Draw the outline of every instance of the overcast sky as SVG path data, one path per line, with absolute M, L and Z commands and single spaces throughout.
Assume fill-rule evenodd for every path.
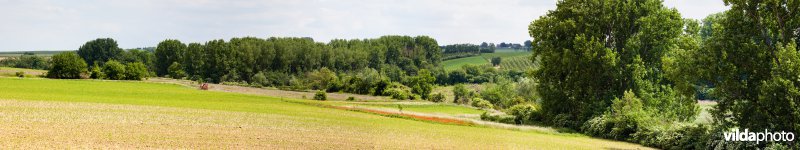
M 334 38 L 374 38 L 383 35 L 428 35 L 438 40 L 439 44 L 494 42 L 511 42 L 520 43 L 528 39 L 527 26 L 533 20 L 555 8 L 556 0 L 67 0 L 0 0 L 0 51 L 63 50 L 74 50 L 87 41 L 102 37 L 108 37 L 116 39 L 122 48 L 150 47 L 165 39 L 179 39 L 185 43 L 194 42 L 202 42 L 214 39 L 229 39 L 233 37 L 251 36 L 264 38 L 274 36 L 312 37 L 319 42 L 326 42 Z M 721 0 L 666 0 L 665 5 L 676 8 L 687 18 L 701 19 L 710 14 L 728 9 Z

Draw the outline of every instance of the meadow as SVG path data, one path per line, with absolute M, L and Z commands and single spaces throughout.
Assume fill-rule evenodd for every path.
M 58 80 L 35 78 L 0 78 L 0 122 L 0 132 L 8 136 L 0 136 L 0 144 L 10 148 L 167 148 L 268 148 L 291 149 L 304 148 L 327 149 L 636 149 L 647 148 L 633 144 L 592 138 L 577 134 L 553 133 L 534 131 L 521 131 L 493 128 L 475 125 L 469 126 L 434 123 L 353 111 L 334 109 L 298 103 L 316 101 L 212 91 L 203 91 L 181 85 L 132 81 L 79 80 Z M 413 107 L 407 105 L 407 110 L 424 112 L 439 111 L 438 107 L 458 107 L 452 106 Z M 443 112 L 463 113 L 476 110 L 454 108 Z M 377 107 L 391 107 L 391 105 L 373 104 L 362 104 Z M 319 102 L 333 104 L 342 102 Z

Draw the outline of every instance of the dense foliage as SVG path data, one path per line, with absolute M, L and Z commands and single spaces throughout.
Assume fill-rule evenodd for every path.
M 106 78 L 112 80 L 121 80 L 125 79 L 125 74 L 126 70 L 125 66 L 121 63 L 117 61 L 113 60 L 109 60 L 111 61 L 106 62 L 103 67 L 102 72 L 105 73 Z
M 85 61 L 80 57 L 76 54 L 72 52 L 63 52 L 65 53 L 56 54 L 51 58 L 53 63 L 52 68 L 48 72 L 46 76 L 49 78 L 68 79 L 77 79 L 81 78 L 81 75 L 86 72 L 87 65 Z
M 680 61 L 675 61 L 674 65 L 679 67 L 675 76 L 682 79 L 678 84 L 690 85 L 700 83 L 700 85 L 714 85 L 714 90 L 709 94 L 718 99 L 718 103 L 712 112 L 716 125 L 723 129 L 737 128 L 755 131 L 767 129 L 771 131 L 783 131 L 797 133 L 800 129 L 800 81 L 800 55 L 797 48 L 800 31 L 800 15 L 798 9 L 800 2 L 796 1 L 770 0 L 724 0 L 731 9 L 720 14 L 710 16 L 704 20 L 705 26 L 701 30 L 701 37 L 704 41 L 700 49 L 684 51 L 678 55 Z M 789 143 L 793 148 L 798 148 L 798 144 Z M 767 143 L 761 143 L 758 147 L 764 147 Z
M 133 62 L 131 63 L 127 63 L 125 66 L 125 80 L 141 80 L 147 77 L 148 77 L 148 72 L 146 67 L 143 63 L 139 62 Z
M 159 43 L 155 51 L 155 63 L 156 69 L 155 71 L 158 76 L 163 76 L 169 74 L 168 69 L 174 63 L 183 61 L 182 56 L 184 56 L 184 52 L 186 51 L 187 46 L 179 41 L 177 40 L 166 40 Z
M 541 107 L 547 122 L 577 128 L 584 122 L 607 111 L 611 105 L 614 98 L 622 97 L 625 90 L 629 90 L 642 99 L 644 109 L 670 120 L 692 120 L 698 111 L 695 99 L 674 95 L 669 80 L 665 80 L 661 59 L 667 53 L 676 48 L 675 43 L 682 33 L 684 23 L 677 10 L 665 8 L 660 0 L 616 0 L 612 1 L 596 0 L 565 0 L 558 3 L 557 8 L 531 23 L 529 32 L 535 42 L 533 58 L 540 65 L 532 74 L 539 82 L 537 89 L 542 98 Z
M 99 63 L 101 64 L 113 59 L 119 59 L 123 55 L 123 50 L 119 48 L 117 42 L 110 38 L 98 38 L 98 39 L 87 42 L 78 49 L 77 53 L 84 59 L 86 64 L 92 64 Z
M 0 60 L 0 66 L 2 66 L 18 68 L 39 69 L 44 70 L 49 69 L 51 64 L 50 60 L 44 57 L 38 56 L 32 53 L 28 52 L 25 52 L 27 53 L 23 53 L 20 57 L 11 57 Z
M 301 76 L 305 73 L 325 67 L 335 72 L 352 72 L 367 68 L 378 69 L 398 67 L 405 74 L 415 74 L 421 68 L 431 68 L 441 63 L 441 51 L 434 39 L 424 36 L 413 37 L 403 36 L 386 36 L 376 39 L 354 40 L 332 40 L 329 44 L 315 42 L 308 38 L 274 38 L 264 39 L 248 37 L 242 38 L 233 38 L 228 42 L 221 40 L 215 40 L 200 44 L 193 43 L 188 45 L 183 56 L 184 70 L 189 77 L 217 83 L 224 82 L 242 82 L 251 83 L 254 76 L 259 73 L 269 76 L 282 77 Z M 277 82 L 278 86 L 289 86 L 284 83 Z M 175 43 L 170 40 L 165 42 Z

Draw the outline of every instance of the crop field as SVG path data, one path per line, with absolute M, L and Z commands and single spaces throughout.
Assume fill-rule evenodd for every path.
M 523 51 L 503 50 L 499 50 L 494 53 L 484 53 L 478 56 L 468 57 L 462 58 L 443 61 L 442 64 L 445 70 L 454 70 L 459 68 L 464 65 L 470 64 L 475 65 L 490 65 L 491 58 L 496 57 L 501 57 L 503 60 L 515 57 L 526 56 L 531 54 L 531 52 Z
M 132 81 L 72 80 L 56 80 L 36 78 L 0 78 L 0 134 L 0 144 L 7 148 L 16 149 L 112 148 L 161 149 L 188 148 L 225 149 L 383 149 L 648 149 L 634 144 L 591 138 L 582 135 L 533 131 L 521 131 L 493 128 L 475 125 L 469 126 L 434 123 L 303 104 L 297 102 L 311 102 L 335 104 L 343 102 L 323 102 L 212 91 L 203 91 L 181 85 Z M 471 110 L 450 105 L 409 106 L 405 110 L 424 112 L 465 113 L 479 113 Z M 359 104 L 377 107 L 392 107 L 378 102 L 374 104 Z
M 503 58 L 501 61 L 500 67 L 501 69 L 514 70 L 525 71 L 533 68 L 537 66 L 531 61 L 529 54 L 525 56 L 520 56 Z

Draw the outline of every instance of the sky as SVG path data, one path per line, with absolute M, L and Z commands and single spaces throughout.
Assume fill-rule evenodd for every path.
M 426 35 L 437 39 L 440 45 L 460 43 L 501 42 L 521 43 L 530 39 L 527 30 L 529 23 L 556 7 L 557 0 L 68 0 L 0 0 L 0 51 L 67 50 L 75 50 L 88 41 L 99 38 L 114 38 L 121 48 L 153 47 L 164 39 L 178 39 L 185 43 L 196 42 L 201 43 L 215 39 L 229 39 L 233 37 L 312 37 L 318 42 L 327 42 L 333 39 L 354 39 L 375 38 L 385 35 Z M 678 9 L 685 18 L 701 19 L 710 14 L 723 11 L 727 8 L 721 0 L 665 0 L 664 4 L 668 7 Z

